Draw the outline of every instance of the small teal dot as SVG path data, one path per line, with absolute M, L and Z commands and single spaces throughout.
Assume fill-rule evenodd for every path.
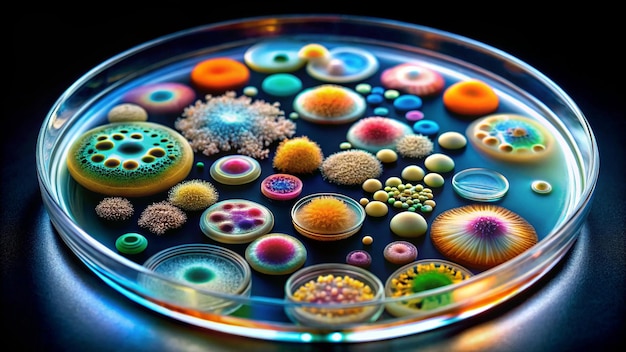
M 387 108 L 383 107 L 378 107 L 373 110 L 374 114 L 378 116 L 386 116 L 389 114 L 389 110 Z
M 294 75 L 287 73 L 280 73 L 276 74 L 273 74 L 267 77 L 263 80 L 261 88 L 267 93 L 276 96 L 287 96 L 294 95 L 302 89 L 302 83 L 300 79 Z

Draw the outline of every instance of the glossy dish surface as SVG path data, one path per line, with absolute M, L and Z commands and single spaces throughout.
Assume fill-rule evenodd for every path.
M 37 149 L 37 168 L 44 203 L 59 234 L 76 255 L 103 280 L 128 298 L 169 317 L 212 330 L 260 339 L 296 342 L 367 342 L 418 333 L 474 316 L 516 296 L 548 272 L 570 248 L 586 218 L 598 175 L 598 156 L 594 135 L 574 102 L 548 78 L 514 57 L 468 38 L 424 27 L 377 18 L 322 15 L 290 15 L 217 23 L 165 36 L 126 51 L 96 67 L 73 84 L 50 110 L 40 132 Z M 343 278 L 355 288 L 365 282 L 374 287 L 376 301 L 350 302 L 342 298 L 327 301 L 286 299 L 291 276 L 319 265 L 353 269 L 361 279 Z M 418 280 L 396 279 L 397 271 L 424 263 L 448 263 L 463 276 L 425 275 Z M 269 246 L 254 247 L 266 267 L 251 271 L 245 253 L 251 242 L 268 233 L 281 233 Z M 290 195 L 269 197 L 261 189 L 262 181 L 275 174 L 296 176 L 299 183 L 283 176 L 273 183 L 271 191 Z M 395 259 L 416 247 L 414 262 L 389 261 L 382 252 L 393 242 Z M 297 252 L 296 265 L 276 276 L 269 271 L 274 260 L 291 261 Z M 145 242 L 123 252 L 116 248 L 117 239 L 130 235 Z M 368 266 L 345 264 L 352 251 L 367 251 Z M 366 310 L 372 314 L 334 321 L 332 312 Z M 237 288 L 227 291 L 210 286 L 221 279 L 237 280 Z M 116 175 L 134 176 L 143 188 L 137 193 Z M 310 198 L 322 200 L 303 215 L 294 211 Z M 404 309 L 405 302 L 437 302 L 418 309 Z M 323 294 L 353 296 L 355 292 L 331 288 Z M 453 177 L 461 171 L 478 169 L 473 178 Z M 380 283 L 392 283 L 401 296 L 394 296 Z M 102 179 L 114 179 L 114 193 L 101 184 Z M 181 270 L 158 270 L 164 261 L 168 269 L 182 264 Z M 103 125 L 107 135 L 91 134 Z M 184 181 L 180 174 L 179 162 L 184 161 Z M 90 144 L 78 145 L 86 133 Z M 249 237 L 238 234 L 260 228 Z M 420 270 L 404 269 L 405 276 Z M 437 138 L 452 131 L 450 139 Z

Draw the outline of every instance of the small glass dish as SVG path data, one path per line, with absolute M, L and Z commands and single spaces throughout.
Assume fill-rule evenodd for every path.
M 360 230 L 365 219 L 365 212 L 362 206 L 355 200 L 346 195 L 335 193 L 315 193 L 303 197 L 296 202 L 292 208 L 291 212 L 292 222 L 297 231 L 304 236 L 319 241 L 332 241 L 345 239 L 355 234 Z
M 301 325 L 331 328 L 337 328 L 343 326 L 375 321 L 381 314 L 384 307 L 381 300 L 384 296 L 383 285 L 380 279 L 369 271 L 353 265 L 338 263 L 328 263 L 309 266 L 294 272 L 285 283 L 285 299 L 293 304 L 286 304 L 285 311 L 290 319 Z
M 384 285 L 385 296 L 390 299 L 385 308 L 389 314 L 397 317 L 415 315 L 455 303 L 455 291 L 448 290 L 441 292 L 441 288 L 459 283 L 474 276 L 469 270 L 455 263 L 445 260 L 423 259 L 406 264 L 401 267 L 388 277 Z
M 145 261 L 144 266 L 154 272 L 180 284 L 155 278 L 151 276 L 143 276 L 139 281 L 153 299 L 175 305 L 186 307 L 203 312 L 209 312 L 223 314 L 229 314 L 237 310 L 242 304 L 229 298 L 233 296 L 249 297 L 251 292 L 251 270 L 245 258 L 232 250 L 211 244 L 187 244 L 168 248 L 157 253 Z M 190 290 L 187 285 L 195 288 Z

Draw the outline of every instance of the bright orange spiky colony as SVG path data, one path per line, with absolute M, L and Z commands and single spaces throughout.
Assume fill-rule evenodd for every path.
M 355 102 L 346 89 L 340 86 L 331 84 L 327 84 L 318 87 L 305 97 L 302 103 L 304 110 L 311 112 L 318 116 L 329 117 L 337 117 L 349 114 L 355 108 Z
M 319 145 L 305 136 L 284 140 L 278 145 L 273 162 L 273 167 L 285 173 L 298 174 L 311 173 L 318 169 L 323 160 L 323 154 Z
M 345 202 L 337 198 L 330 196 L 324 196 L 312 199 L 309 203 L 302 207 L 297 214 L 299 222 L 307 229 L 313 231 L 323 233 L 338 233 L 350 227 L 355 223 L 356 215 Z

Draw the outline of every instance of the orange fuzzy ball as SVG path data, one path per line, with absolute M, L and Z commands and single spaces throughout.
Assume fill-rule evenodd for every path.
M 349 114 L 355 107 L 355 103 L 353 99 L 347 91 L 343 87 L 331 84 L 327 84 L 319 87 L 306 96 L 302 103 L 304 110 L 311 112 L 318 116 L 329 117 L 337 117 Z
M 298 218 L 303 225 L 309 230 L 322 233 L 337 233 L 351 226 L 355 223 L 356 215 L 347 204 L 341 200 L 334 197 L 320 197 L 311 200 L 308 204 L 302 207 L 297 214 Z
M 298 174 L 311 173 L 319 168 L 323 160 L 323 154 L 319 145 L 306 136 L 283 140 L 278 146 L 273 161 L 273 167 L 285 173 Z

